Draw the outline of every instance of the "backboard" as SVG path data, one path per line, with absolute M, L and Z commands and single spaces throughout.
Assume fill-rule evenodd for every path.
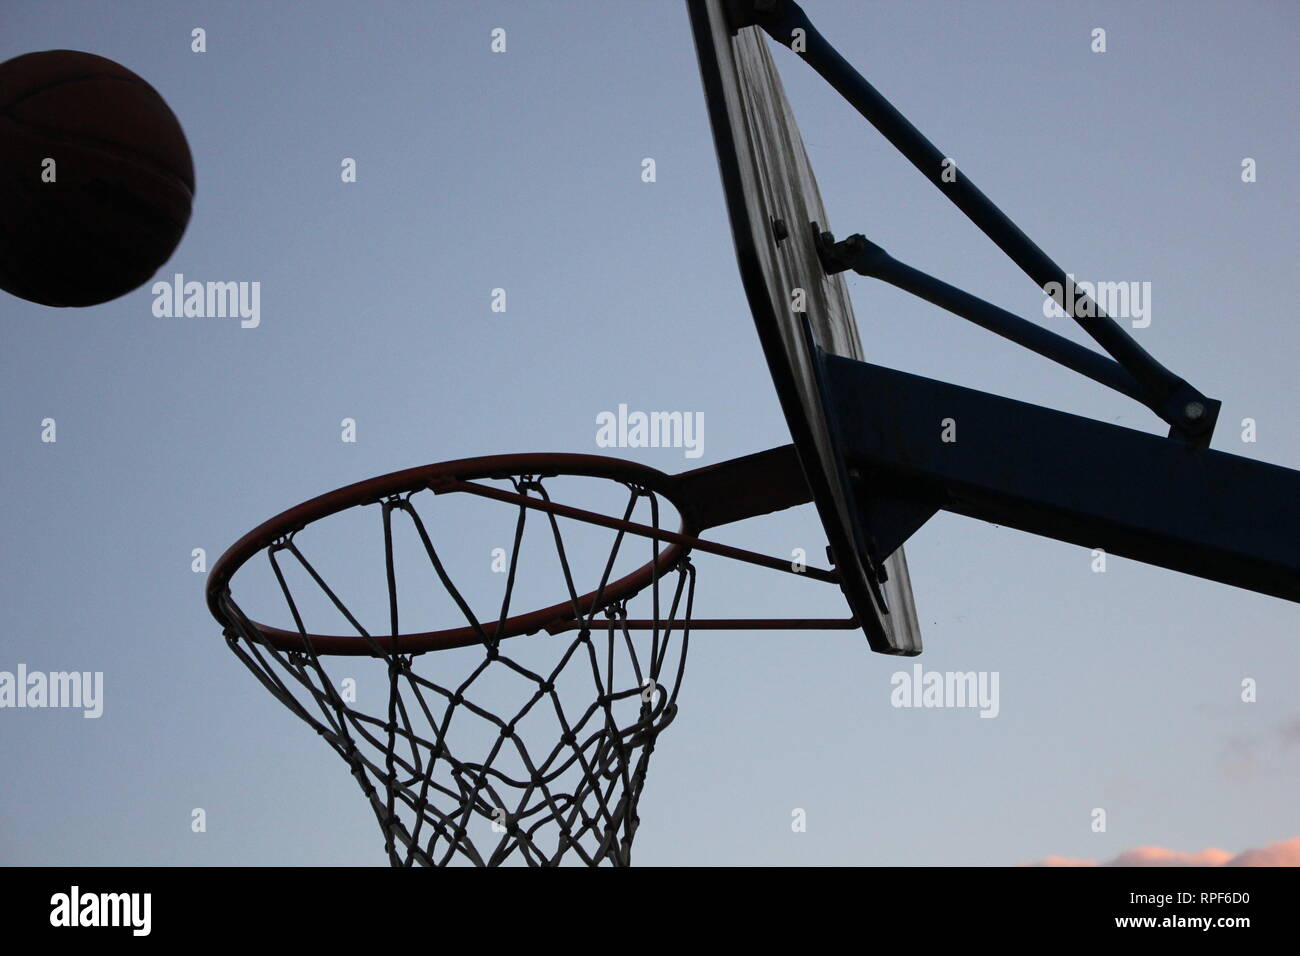
M 921 641 L 905 556 L 901 548 L 883 559 L 873 558 L 824 401 L 818 365 L 818 350 L 859 360 L 864 356 L 849 296 L 841 275 L 826 275 L 817 254 L 812 223 L 830 229 L 806 152 L 769 49 L 767 37 L 757 27 L 730 28 L 724 0 L 687 0 L 741 276 L 758 334 L 794 441 L 850 605 L 875 652 L 906 655 L 920 654 Z

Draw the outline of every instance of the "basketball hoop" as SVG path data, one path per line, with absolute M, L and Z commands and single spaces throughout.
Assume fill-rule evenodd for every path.
M 807 501 L 793 450 L 788 447 L 674 477 L 631 462 L 587 455 L 518 455 L 470 459 L 415 468 L 351 485 L 294 507 L 248 533 L 218 560 L 206 596 L 232 650 L 274 696 L 324 738 L 348 765 L 378 817 L 392 865 L 503 864 L 554 865 L 573 857 L 588 864 L 629 864 L 639 798 L 657 737 L 674 719 L 693 621 L 695 570 L 688 556 L 693 549 L 834 583 L 835 572 L 805 567 L 695 537 L 699 529 Z M 480 612 L 453 575 L 427 513 L 458 494 L 500 504 L 514 517 L 502 596 L 489 615 Z M 368 626 L 310 555 L 303 539 L 336 516 L 374 507 L 383 545 L 387 626 Z M 444 593 L 461 618 L 450 626 L 405 628 L 397 582 L 410 580 L 394 542 L 400 522 L 414 532 L 424 585 Z M 564 583 L 565 599 L 533 611 L 513 610 L 525 572 L 521 544 L 533 515 L 538 515 Z M 580 587 L 560 521 L 611 531 L 613 540 L 592 585 Z M 601 514 L 553 500 L 547 483 L 587 478 L 619 493 L 623 507 Z M 265 590 L 280 597 L 292 627 L 260 622 L 245 612 L 234 592 L 260 566 Z M 855 620 L 722 620 L 697 622 L 702 629 L 849 628 Z M 343 686 L 362 657 L 381 661 L 368 707 Z M 346 620 L 353 633 L 331 633 L 309 624 L 311 601 Z M 615 571 L 637 542 L 649 541 L 649 560 L 624 574 Z M 665 503 L 679 514 L 677 531 L 661 527 Z M 629 616 L 634 600 L 649 615 Z M 533 641 L 505 642 L 532 633 Z

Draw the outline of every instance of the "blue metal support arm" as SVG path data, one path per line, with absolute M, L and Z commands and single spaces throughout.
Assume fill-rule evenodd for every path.
M 844 459 L 880 558 L 888 555 L 938 508 L 1300 603 L 1300 472 L 825 353 L 821 357 L 822 384 Z
M 817 243 L 824 267 L 829 274 L 851 268 L 857 274 L 881 280 L 940 307 L 1140 402 L 1148 405 L 1147 393 L 1130 373 L 1115 361 L 1088 349 L 1062 336 L 894 259 L 882 248 L 859 235 L 853 235 L 836 244 L 829 233 L 820 233 Z
M 935 146 L 839 54 L 819 32 L 795 0 L 751 0 L 733 5 L 732 18 L 734 26 L 758 25 L 777 42 L 791 49 L 820 75 L 1033 280 L 1059 303 L 1101 348 L 1132 374 L 1147 394 L 1143 402 L 1171 426 L 1171 434 L 1203 446 L 1208 445 L 1219 403 L 1207 397 L 1162 365 L 1076 287 L 1072 279 L 963 174 L 945 180 L 946 155 Z

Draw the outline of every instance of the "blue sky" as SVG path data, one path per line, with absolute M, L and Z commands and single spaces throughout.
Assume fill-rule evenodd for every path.
M 5 561 L 0 669 L 104 671 L 105 715 L 92 721 L 70 711 L 0 710 L 0 862 L 66 864 L 383 864 L 381 836 L 343 764 L 243 671 L 207 613 L 191 549 L 215 555 L 261 520 L 332 487 L 426 462 L 513 451 L 597 452 L 595 416 L 620 405 L 704 413 L 704 457 L 688 460 L 680 449 L 621 449 L 617 453 L 669 472 L 721 461 L 788 441 L 739 283 L 684 5 L 676 3 L 129 3 L 12 2 L 0 12 L 0 61 L 37 49 L 78 48 L 120 61 L 154 84 L 182 119 L 199 183 L 192 224 L 162 276 L 261 282 L 261 323 L 154 317 L 148 288 L 90 310 L 52 310 L 0 294 Z M 871 654 L 855 633 L 705 633 L 694 642 L 678 719 L 659 742 L 642 805 L 636 860 L 650 864 L 1014 864 L 1054 855 L 1105 860 L 1138 845 L 1240 852 L 1300 835 L 1293 802 L 1300 779 L 1297 612 L 1292 604 L 1115 558 L 1097 575 L 1089 551 L 942 514 L 907 545 L 929 669 L 999 673 L 1000 714 L 892 708 L 890 675 L 911 665 Z M 1169 367 L 1224 404 L 1215 448 L 1300 468 L 1291 276 L 1296 256 L 1295 5 L 1280 3 L 808 3 L 821 31 L 1051 255 L 1079 278 L 1152 283 L 1152 324 L 1133 335 Z M 805 66 L 775 50 L 837 233 L 862 232 L 908 263 L 1082 341 L 1065 321 L 1043 319 L 1039 291 Z M 1145 409 L 888 287 L 849 279 L 868 358 L 882 364 L 1157 433 Z M 702 614 L 836 616 L 844 611 L 834 590 L 701 556 Z M 821 547 L 815 515 L 805 509 L 736 527 L 727 540 L 774 554 Z M 338 441 L 343 417 L 358 421 L 357 443 Z M 58 420 L 58 443 L 39 441 L 43 418 Z M 508 52 L 490 53 L 490 30 L 507 30 Z M 358 182 L 339 181 L 344 157 L 357 159 Z M 507 312 L 490 311 L 491 289 L 507 289 Z M 193 808 L 206 810 L 208 832 L 191 833 Z M 1108 52 L 1089 49 L 1095 27 L 1107 30 Z M 194 28 L 206 30 L 207 53 L 190 52 Z M 1245 157 L 1258 162 L 1258 182 L 1241 182 Z M 791 832 L 793 809 L 807 811 L 807 832 Z M 656 182 L 641 181 L 642 158 L 655 158 Z M 1240 441 L 1244 418 L 1257 422 L 1257 442 Z M 1258 682 L 1257 702 L 1240 700 L 1246 679 Z M 1107 809 L 1106 832 L 1091 829 L 1096 807 Z

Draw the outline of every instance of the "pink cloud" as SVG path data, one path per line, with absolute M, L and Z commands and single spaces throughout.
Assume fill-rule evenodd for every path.
M 1120 867 L 1163 866 L 1223 866 L 1233 859 L 1232 854 L 1215 848 L 1209 848 L 1196 852 L 1181 852 L 1153 846 L 1147 846 L 1128 850 L 1102 865 Z
M 1275 866 L 1300 866 L 1300 836 L 1259 848 L 1246 850 L 1234 856 L 1226 851 L 1210 848 L 1195 852 L 1181 852 L 1153 846 L 1140 847 L 1125 851 L 1114 858 L 1099 864 L 1093 860 L 1052 856 L 1028 865 L 1044 867 L 1084 867 L 1095 866 L 1120 867 L 1193 867 L 1238 866 L 1258 867 Z
M 1236 856 L 1224 865 L 1233 866 L 1300 866 L 1300 837 L 1268 845 L 1261 849 L 1249 849 Z

